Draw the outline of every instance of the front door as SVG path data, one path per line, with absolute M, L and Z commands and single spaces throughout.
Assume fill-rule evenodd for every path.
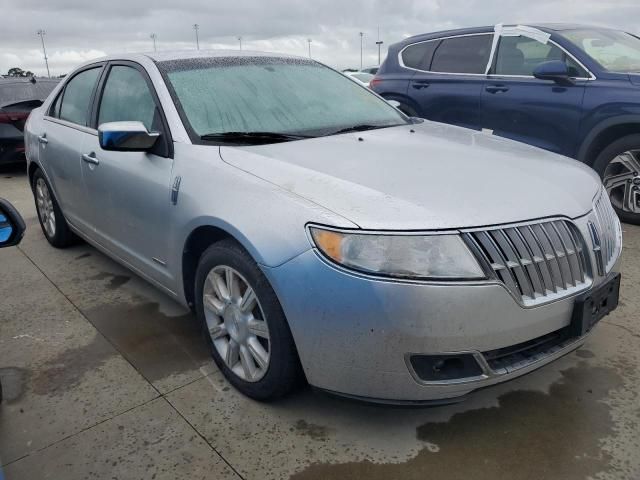
M 526 36 L 505 36 L 500 39 L 491 70 L 482 94 L 482 127 L 491 130 L 495 134 L 569 156 L 576 156 L 579 123 L 582 116 L 582 105 L 588 72 L 557 46 L 550 42 L 544 43 Z M 550 80 L 540 80 L 533 77 L 533 71 L 541 62 L 559 60 L 566 62 L 575 79 L 572 85 L 560 85 Z
M 108 66 L 108 72 L 99 88 L 95 121 L 98 126 L 108 122 L 127 121 L 140 121 L 150 131 L 160 132 L 160 136 L 151 150 L 126 152 L 101 150 L 97 136 L 86 146 L 83 153 L 83 173 L 87 197 L 92 209 L 92 221 L 99 242 L 132 266 L 165 286 L 169 286 L 173 283 L 166 264 L 169 240 L 168 232 L 171 208 L 171 179 L 173 163 L 167 126 L 153 87 L 145 71 L 138 64 L 113 63 Z

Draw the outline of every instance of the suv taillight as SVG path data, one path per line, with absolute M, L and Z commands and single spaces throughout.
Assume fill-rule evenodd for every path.
M 372 89 L 382 82 L 382 79 L 377 76 L 376 76 L 370 81 L 369 86 Z

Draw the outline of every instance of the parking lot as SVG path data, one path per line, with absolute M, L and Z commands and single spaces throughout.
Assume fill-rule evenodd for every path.
M 20 168 L 0 171 L 0 195 L 12 201 L 24 216 L 29 230 L 21 246 L 0 251 L 0 374 L 6 399 L 0 407 L 0 459 L 6 479 L 148 478 L 153 479 L 203 478 L 406 479 L 420 478 L 529 479 L 640 478 L 640 323 L 638 319 L 640 275 L 640 228 L 624 224 L 623 281 L 620 308 L 600 323 L 583 348 L 521 379 L 474 393 L 465 402 L 443 407 L 421 408 L 385 407 L 352 402 L 307 389 L 276 403 L 261 404 L 243 397 L 225 381 L 212 362 L 191 314 L 157 290 L 85 243 L 63 251 L 51 248 L 40 231 L 26 177 Z

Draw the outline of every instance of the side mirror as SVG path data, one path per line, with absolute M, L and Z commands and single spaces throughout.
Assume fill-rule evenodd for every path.
M 563 61 L 556 60 L 541 63 L 533 70 L 533 76 L 538 79 L 547 80 L 551 80 L 563 85 L 567 85 L 574 84 L 570 77 L 570 73 L 568 67 Z
M 102 149 L 112 151 L 146 151 L 153 147 L 160 135 L 158 132 L 148 132 L 145 126 L 140 121 L 124 121 L 120 122 L 112 122 L 101 124 L 98 128 L 99 143 Z
M 19 244 L 23 237 L 25 230 L 25 223 L 18 211 L 7 201 L 0 198 L 0 248 L 13 246 Z

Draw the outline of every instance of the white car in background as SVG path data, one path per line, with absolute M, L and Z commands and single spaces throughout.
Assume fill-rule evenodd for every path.
M 351 78 L 365 87 L 369 87 L 369 82 L 375 77 L 372 74 L 363 72 L 342 72 L 347 76 Z

